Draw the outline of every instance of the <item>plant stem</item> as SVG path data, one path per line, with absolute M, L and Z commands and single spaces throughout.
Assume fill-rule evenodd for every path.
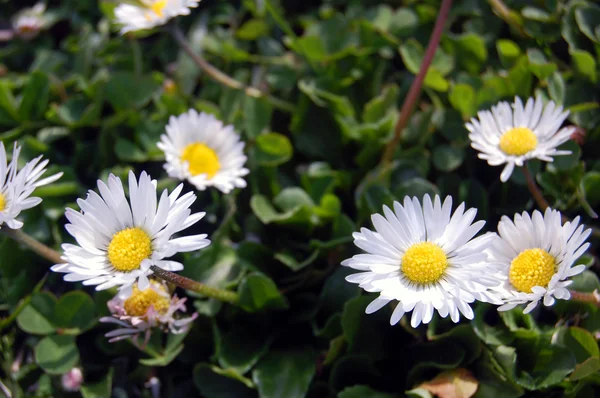
M 522 22 L 518 14 L 506 6 L 502 0 L 487 0 L 495 13 L 510 26 L 514 28 L 520 35 L 526 37 L 530 37 L 524 29 Z
M 543 213 L 550 206 L 548 202 L 544 197 L 542 192 L 537 185 L 526 164 L 521 168 L 526 180 L 528 188 L 533 197 L 540 208 Z M 600 238 L 600 230 L 596 227 L 590 225 L 589 227 L 592 231 L 592 235 L 597 238 Z M 563 223 L 570 221 L 570 219 L 563 215 L 562 220 Z
M 220 83 L 230 88 L 243 91 L 247 95 L 254 98 L 263 98 L 276 108 L 292 113 L 295 111 L 295 107 L 292 103 L 282 100 L 253 87 L 248 86 L 243 83 L 236 80 L 215 67 L 195 52 L 187 41 L 183 33 L 179 27 L 173 24 L 170 31 L 176 41 L 180 46 L 204 72 Z
M 169 271 L 165 270 L 153 265 L 151 269 L 154 273 L 154 275 L 162 279 L 185 289 L 194 291 L 208 297 L 233 304 L 237 304 L 239 300 L 238 294 L 234 292 L 211 287 L 199 282 L 190 279 Z
M 600 294 L 596 291 L 590 293 L 574 291 L 575 290 L 569 290 L 571 296 L 571 300 L 580 302 L 589 303 L 595 305 L 600 308 Z
M 526 180 L 528 188 L 533 197 L 540 208 L 542 212 L 546 210 L 546 208 L 550 207 L 548 201 L 544 198 L 543 194 L 537 185 L 526 164 L 521 168 L 521 169 Z
M 234 304 L 237 303 L 239 298 L 237 293 L 207 286 L 203 284 L 155 266 L 151 266 L 154 275 L 185 289 L 194 291 L 209 297 Z M 15 240 L 27 246 L 32 250 L 41 256 L 56 264 L 60 264 L 65 262 L 58 252 L 38 241 L 20 230 L 15 230 L 3 227 L 0 231 Z
M 61 264 L 66 262 L 60 258 L 62 257 L 58 252 L 42 243 L 37 240 L 19 229 L 16 230 L 4 227 L 0 231 L 14 240 L 28 246 L 31 250 L 55 264 Z
M 407 124 L 420 96 L 422 85 L 439 43 L 442 35 L 452 2 L 452 0 L 443 0 L 437 19 L 418 73 L 413 82 L 406 97 L 401 109 L 399 118 L 396 124 L 393 138 L 386 146 L 381 161 L 383 165 L 389 164 L 393 158 L 397 147 L 400 141 L 402 133 Z

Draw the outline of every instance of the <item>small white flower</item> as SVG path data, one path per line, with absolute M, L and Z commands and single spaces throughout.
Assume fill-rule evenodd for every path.
M 397 305 L 391 317 L 391 325 L 396 324 L 406 312 L 412 311 L 411 326 L 431 322 L 435 310 L 443 317 L 450 316 L 454 322 L 459 322 L 460 312 L 468 319 L 473 319 L 473 312 L 469 304 L 477 300 L 488 302 L 501 303 L 488 289 L 499 284 L 487 261 L 486 250 L 495 234 L 486 234 L 473 239 L 484 225 L 484 220 L 473 223 L 477 209 L 466 210 L 463 202 L 452 215 L 452 198 L 448 196 L 442 204 L 438 195 L 432 202 L 428 194 L 423 197 L 423 205 L 415 198 L 405 197 L 403 206 L 398 202 L 394 202 L 393 211 L 386 206 L 382 207 L 385 216 L 376 213 L 371 217 L 376 233 L 363 227 L 360 233 L 354 233 L 354 244 L 368 253 L 355 255 L 341 264 L 363 272 L 350 275 L 345 279 L 349 282 L 356 283 L 366 291 L 380 293 L 379 297 L 369 304 L 365 312 L 373 313 L 391 301 L 398 300 Z
M 231 125 L 225 126 L 212 115 L 191 110 L 177 117 L 171 116 L 166 127 L 167 134 L 162 134 L 160 142 L 156 145 L 165 153 L 166 161 L 164 167 L 169 176 L 182 180 L 186 179 L 198 189 L 204 190 L 211 185 L 225 193 L 228 193 L 235 188 L 242 188 L 246 186 L 246 182 L 242 177 L 248 174 L 249 170 L 243 167 L 247 159 L 243 151 L 245 143 L 241 141 Z
M 100 322 L 117 324 L 120 328 L 107 333 L 106 337 L 110 338 L 109 343 L 130 338 L 139 346 L 144 346 L 147 342 L 153 329 L 159 328 L 163 331 L 178 334 L 186 332 L 193 321 L 198 316 L 197 312 L 186 318 L 178 318 L 177 313 L 186 311 L 186 298 L 180 299 L 175 295 L 170 296 L 166 283 L 151 279 L 149 288 L 141 290 L 135 284 L 130 297 L 126 299 L 118 295 L 107 303 L 112 316 L 100 318 Z M 139 339 L 140 335 L 144 335 L 144 342 L 140 344 Z
M 552 156 L 567 155 L 572 152 L 555 149 L 560 145 L 568 140 L 575 129 L 571 126 L 558 130 L 570 112 L 564 111 L 562 106 L 557 106 L 554 102 L 550 101 L 544 106 L 541 98 L 529 98 L 524 107 L 520 98 L 516 97 L 512 106 L 504 101 L 492 107 L 491 111 L 486 110 L 478 112 L 478 119 L 472 118 L 466 126 L 470 133 L 471 147 L 480 152 L 478 157 L 487 161 L 489 165 L 494 166 L 506 164 L 500 176 L 502 182 L 507 182 L 515 166 L 522 167 L 527 160 L 535 158 L 548 162 L 553 162 Z
M 49 184 L 59 179 L 64 173 L 58 173 L 40 180 L 39 179 L 46 171 L 46 167 L 49 161 L 43 160 L 41 155 L 28 162 L 21 170 L 18 170 L 18 160 L 21 149 L 15 142 L 11 162 L 7 163 L 7 156 L 4 144 L 0 141 L 0 225 L 5 224 L 12 229 L 20 229 L 23 225 L 22 221 L 15 220 L 21 211 L 35 207 L 43 201 L 39 197 L 29 197 L 37 187 Z
M 61 380 L 62 387 L 64 391 L 71 392 L 75 392 L 79 391 L 83 382 L 83 374 L 80 368 L 73 368 L 66 373 L 62 375 Z
M 34 7 L 24 9 L 14 16 L 12 20 L 13 29 L 16 35 L 25 40 L 33 39 L 41 30 L 45 28 L 46 22 L 44 15 L 46 8 L 45 4 L 41 3 L 37 3 Z
M 139 0 L 136 5 L 123 3 L 117 6 L 114 10 L 116 21 L 119 25 L 122 25 L 121 34 L 131 31 L 150 29 L 164 24 L 172 18 L 181 15 L 190 15 L 190 8 L 196 8 L 200 0 Z
M 62 259 L 67 263 L 54 265 L 51 270 L 68 274 L 63 279 L 72 282 L 83 281 L 83 285 L 97 285 L 96 290 L 101 290 L 119 286 L 123 297 L 130 296 L 133 283 L 138 282 L 142 291 L 149 286 L 148 276 L 154 272 L 149 268 L 153 265 L 168 271 L 178 271 L 184 269 L 181 263 L 164 259 L 180 252 L 186 252 L 198 250 L 210 244 L 206 234 L 186 236 L 172 239 L 173 235 L 193 225 L 203 217 L 206 213 L 191 213 L 190 207 L 197 197 L 191 192 L 179 197 L 183 187 L 181 183 L 170 195 L 165 188 L 157 202 L 156 182 L 146 172 L 142 172 L 138 182 L 134 174 L 129 172 L 129 192 L 130 202 L 127 201 L 121 180 L 112 174 L 108 177 L 108 185 L 98 179 L 98 187 L 100 194 L 90 190 L 86 199 L 77 201 L 82 212 L 67 209 L 65 214 L 70 223 L 64 227 L 74 237 L 79 245 L 67 244 L 62 245 L 64 253 Z
M 590 243 L 584 243 L 592 230 L 583 230 L 584 226 L 579 224 L 579 217 L 562 225 L 560 212 L 549 208 L 543 214 L 536 210 L 531 217 L 527 212 L 515 214 L 514 221 L 504 215 L 498 225 L 499 236 L 495 237 L 489 251 L 490 262 L 498 269 L 499 276 L 503 282 L 499 289 L 505 304 L 499 307 L 500 311 L 510 310 L 520 304 L 529 303 L 523 312 L 528 313 L 536 307 L 541 299 L 546 306 L 554 305 L 555 298 L 570 299 L 570 292 L 565 288 L 573 282 L 569 278 L 586 270 L 584 265 L 573 266 L 574 262 L 588 249 Z

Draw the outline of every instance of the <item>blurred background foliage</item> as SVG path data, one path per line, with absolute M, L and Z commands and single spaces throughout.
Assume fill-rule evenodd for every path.
M 181 255 L 187 277 L 241 293 L 241 309 L 186 292 L 192 307 L 201 314 L 187 336 L 155 336 L 143 352 L 126 342 L 108 344 L 103 336 L 111 327 L 97 324 L 112 294 L 62 282 L 60 276 L 47 274 L 50 264 L 7 238 L 0 242 L 1 381 L 15 396 L 62 397 L 59 375 L 78 365 L 84 369 L 83 397 L 152 396 L 145 384 L 152 376 L 160 380 L 163 397 L 402 397 L 439 397 L 596 396 L 600 387 L 599 309 L 589 304 L 565 302 L 524 315 L 519 308 L 499 315 L 494 308 L 477 303 L 475 321 L 456 324 L 438 319 L 413 331 L 408 325 L 389 326 L 389 308 L 368 316 L 363 311 L 372 298 L 345 282 L 340 262 L 355 253 L 351 233 L 369 222 L 369 215 L 406 195 L 443 194 L 476 208 L 492 231 L 501 215 L 535 208 L 522 175 L 516 171 L 506 185 L 499 182 L 500 168 L 488 167 L 470 148 L 464 121 L 499 101 L 539 95 L 563 105 L 572 112 L 567 122 L 579 127 L 574 139 L 564 145 L 574 153 L 545 166 L 531 161 L 539 182 L 554 207 L 594 225 L 593 211 L 600 203 L 600 114 L 599 109 L 600 6 L 586 0 L 454 1 L 443 39 L 424 82 L 424 90 L 390 168 L 377 167 L 385 144 L 391 137 L 400 106 L 421 62 L 440 4 L 438 0 L 341 1 L 203 0 L 190 16 L 176 19 L 195 51 L 234 78 L 292 103 L 293 111 L 276 108 L 269 102 L 226 87 L 202 73 L 165 30 L 120 37 L 108 19 L 116 2 L 83 0 L 49 1 L 54 24 L 32 41 L 14 40 L 0 44 L 0 139 L 10 147 L 15 140 L 22 144 L 25 160 L 43 153 L 65 177 L 36 191 L 44 203 L 22 215 L 27 233 L 56 248 L 70 239 L 64 230 L 64 209 L 111 172 L 124 178 L 128 170 L 148 171 L 163 189 L 176 187 L 162 169 L 163 155 L 155 146 L 169 117 L 193 108 L 211 113 L 235 127 L 247 143 L 249 187 L 224 196 L 214 190 L 199 192 L 194 208 L 210 215 L 190 232 L 209 232 L 213 244 L 200 252 Z M 594 248 L 583 261 L 591 268 L 576 278 L 575 288 L 585 292 L 600 288 Z M 7 28 L 12 15 L 31 1 L 0 0 L 0 28 Z

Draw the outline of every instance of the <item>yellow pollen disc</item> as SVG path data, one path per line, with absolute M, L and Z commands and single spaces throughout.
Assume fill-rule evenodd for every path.
M 146 314 L 151 305 L 160 314 L 164 314 L 168 310 L 170 302 L 169 296 L 162 284 L 152 282 L 152 286 L 142 291 L 139 290 L 136 283 L 133 288 L 131 296 L 124 301 L 124 308 L 128 316 L 135 316 L 142 317 Z
M 165 7 L 166 7 L 168 0 L 161 0 L 154 2 L 150 7 L 150 8 L 157 16 L 162 17 L 163 17 L 163 12 Z
M 537 248 L 533 249 L 528 249 L 520 253 L 511 263 L 509 274 L 509 280 L 514 287 L 521 292 L 531 293 L 532 287 L 537 286 L 546 287 L 554 274 L 556 266 L 554 257 L 542 249 Z
M 149 258 L 152 253 L 152 243 L 148 234 L 141 229 L 137 228 L 129 228 L 122 230 L 114 235 L 108 247 L 108 259 L 116 270 L 124 272 L 129 272 L 139 268 L 142 260 Z
M 189 170 L 192 175 L 205 174 L 211 179 L 220 169 L 219 159 L 215 151 L 204 144 L 200 143 L 192 143 L 185 147 L 181 156 L 181 160 L 189 163 Z
M 6 206 L 6 199 L 4 195 L 2 194 L 0 194 L 0 211 L 4 211 Z
M 448 265 L 446 253 L 437 245 L 430 242 L 416 243 L 407 249 L 402 258 L 401 270 L 404 275 L 411 281 L 418 284 L 428 284 L 438 281 L 442 276 Z
M 506 155 L 521 156 L 535 149 L 538 143 L 537 137 L 530 128 L 523 127 L 516 127 L 503 134 L 500 138 L 499 147 Z

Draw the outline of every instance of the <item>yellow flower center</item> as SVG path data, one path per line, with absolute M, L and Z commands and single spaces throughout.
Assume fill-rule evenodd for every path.
M 544 250 L 539 248 L 528 249 L 520 253 L 511 263 L 509 274 L 509 279 L 512 285 L 519 291 L 527 293 L 531 293 L 532 287 L 537 286 L 546 287 L 554 274 L 556 266 L 554 257 Z
M 2 194 L 0 194 L 0 211 L 4 211 L 6 207 L 6 199 L 4 195 Z
M 524 127 L 517 127 L 511 129 L 500 137 L 499 147 L 504 153 L 508 155 L 521 156 L 533 150 L 537 147 L 538 141 L 536 136 L 531 129 Z
M 444 251 L 436 244 L 430 242 L 416 243 L 407 249 L 402 258 L 401 271 L 411 281 L 418 284 L 428 284 L 438 281 L 442 276 L 448 265 L 447 257 Z
M 123 272 L 129 272 L 139 268 L 142 260 L 149 258 L 152 253 L 152 243 L 148 234 L 141 229 L 137 228 L 129 228 L 122 230 L 114 235 L 108 247 L 108 259 L 116 270 Z
M 192 175 L 205 174 L 210 178 L 212 178 L 219 171 L 220 167 L 219 159 L 215 151 L 204 144 L 200 143 L 192 143 L 185 147 L 181 156 L 181 160 L 189 163 L 189 170 Z
M 163 12 L 166 6 L 167 6 L 168 0 L 161 0 L 154 2 L 150 7 L 150 8 L 157 16 L 162 17 L 163 17 Z
M 124 308 L 128 316 L 136 316 L 141 317 L 145 315 L 152 304 L 155 311 L 162 315 L 168 310 L 170 303 L 170 297 L 161 283 L 152 282 L 152 286 L 142 291 L 140 291 L 137 285 L 134 285 L 131 296 L 124 301 Z

